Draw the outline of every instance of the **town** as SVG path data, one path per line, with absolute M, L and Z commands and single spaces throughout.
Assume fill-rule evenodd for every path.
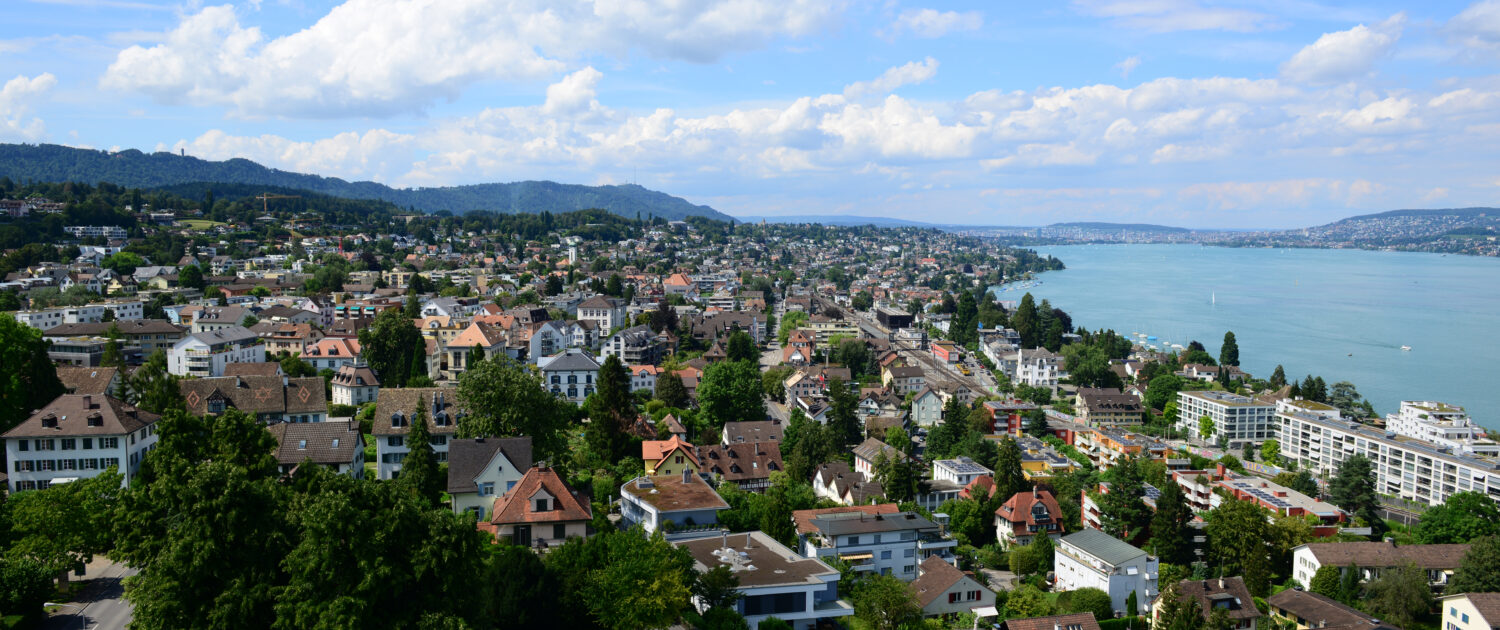
M 106 189 L 19 193 L 1 208 L 26 208 L 35 236 L 6 231 L 0 345 L 9 372 L 0 389 L 5 455 L 0 628 L 61 616 L 107 628 L 256 628 L 1008 628 L 1012 630 L 1494 628 L 1500 621 L 1500 446 L 1454 401 L 1409 400 L 1379 416 L 1351 383 L 1243 372 L 1232 331 L 1214 357 L 1200 343 L 1160 350 L 1103 322 L 1077 322 L 1038 293 L 1002 303 L 989 288 L 1032 279 L 1067 262 L 971 236 L 936 230 L 629 218 L 599 211 L 531 215 L 364 213 L 275 194 L 194 201 Z

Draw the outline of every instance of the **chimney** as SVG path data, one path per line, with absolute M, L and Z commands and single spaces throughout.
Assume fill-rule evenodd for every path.
M 1225 589 L 1225 582 L 1222 576 L 1218 579 L 1218 587 L 1221 591 Z
M 692 471 L 689 469 L 685 468 L 682 472 L 682 484 L 689 484 L 690 482 Z

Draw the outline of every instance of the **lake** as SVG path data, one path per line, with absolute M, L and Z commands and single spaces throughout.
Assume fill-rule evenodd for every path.
M 1070 313 L 1076 326 L 1113 329 L 1124 336 L 1142 332 L 1167 345 L 1199 340 L 1216 358 L 1225 331 L 1235 332 L 1243 368 L 1259 378 L 1268 378 L 1279 363 L 1290 379 L 1321 375 L 1329 385 L 1350 380 L 1382 415 L 1395 412 L 1401 400 L 1438 400 L 1466 407 L 1478 424 L 1500 430 L 1500 309 L 1500 259 L 1436 254 L 1306 249 L 1255 249 L 1143 244 L 1037 247 L 1037 251 L 1059 257 L 1069 268 L 1039 275 L 1040 285 L 1025 289 L 996 290 L 1000 300 L 1019 301 L 1026 291 Z

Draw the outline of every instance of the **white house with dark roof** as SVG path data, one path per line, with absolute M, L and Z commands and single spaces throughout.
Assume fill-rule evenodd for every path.
M 972 574 L 962 571 L 935 555 L 926 559 L 919 566 L 920 576 L 910 584 L 911 589 L 923 611 L 924 616 L 934 616 L 961 613 L 994 606 L 996 601 L 995 593 L 978 582 Z
M 539 359 L 537 363 L 542 373 L 544 387 L 549 391 L 576 404 L 581 404 L 595 389 L 595 381 L 601 363 L 583 349 L 571 348 L 556 355 Z
M 332 404 L 357 406 L 376 401 L 380 386 L 378 378 L 370 367 L 361 361 L 339 367 L 330 381 Z
M 478 522 L 488 519 L 496 498 L 508 492 L 518 484 L 532 464 L 532 441 L 530 437 L 512 438 L 488 438 L 456 439 L 449 441 L 447 491 L 451 498 L 452 509 L 457 514 L 472 514 Z
M 585 300 L 577 306 L 577 316 L 578 320 L 593 321 L 598 325 L 599 330 L 607 332 L 624 324 L 626 316 L 626 303 L 621 299 L 600 295 L 596 295 Z
M 420 408 L 423 412 L 429 431 L 431 444 L 437 461 L 447 462 L 449 443 L 457 433 L 457 421 L 466 411 L 457 404 L 456 388 L 442 387 L 425 388 L 380 389 L 371 434 L 377 446 L 377 473 L 380 480 L 395 479 L 399 474 L 401 464 L 409 450 L 405 439 Z
M 811 630 L 821 620 L 851 616 L 854 612 L 851 604 L 839 598 L 838 588 L 839 572 L 818 559 L 802 557 L 762 532 L 754 531 L 699 538 L 672 543 L 689 551 L 698 572 L 706 572 L 720 565 L 727 565 L 739 581 L 738 590 L 745 596 L 735 603 L 735 608 L 752 628 L 773 615 L 799 630 Z M 696 598 L 693 603 L 701 611 L 706 605 Z
M 96 476 L 111 467 L 116 467 L 128 486 L 145 454 L 155 447 L 157 440 L 155 425 L 160 416 L 138 409 L 123 401 L 106 396 L 86 394 L 64 394 L 4 434 L 9 491 L 14 492 L 47 488 L 53 484 Z
M 276 455 L 281 472 L 285 475 L 291 475 L 306 461 L 358 479 L 364 477 L 364 442 L 357 422 L 348 421 L 313 423 L 280 423 L 266 427 L 279 442 Z
M 717 513 L 730 507 L 700 475 L 684 469 L 681 474 L 638 477 L 622 485 L 620 490 L 621 515 L 627 525 L 640 524 L 648 534 L 671 527 L 669 533 L 686 529 L 700 529 L 717 524 Z

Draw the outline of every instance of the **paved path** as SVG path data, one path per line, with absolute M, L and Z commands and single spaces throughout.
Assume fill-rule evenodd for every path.
M 88 566 L 82 581 L 86 582 L 75 601 L 69 602 L 55 614 L 49 617 L 41 627 L 45 630 L 124 630 L 132 618 L 132 607 L 123 598 L 123 578 L 133 575 L 137 572 L 121 564 L 112 562 L 105 558 L 99 558 Z

